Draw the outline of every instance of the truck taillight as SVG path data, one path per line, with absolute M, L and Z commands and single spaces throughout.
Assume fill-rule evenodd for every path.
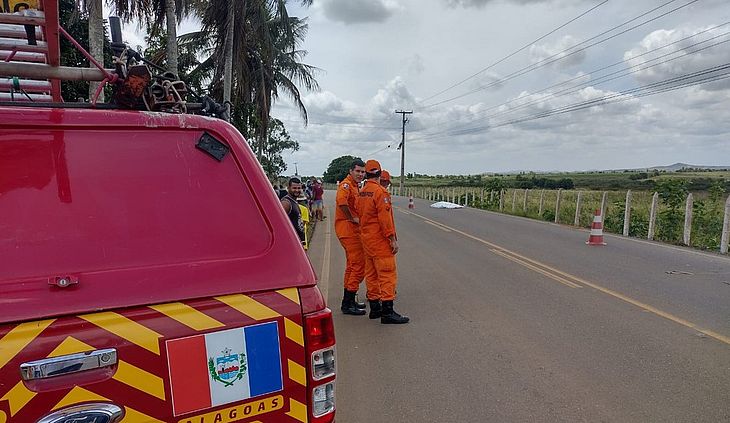
M 335 336 L 331 310 L 326 309 L 304 315 L 305 339 L 306 353 L 310 364 L 307 369 L 311 419 L 311 423 L 326 423 L 334 421 L 335 403 L 335 385 L 336 369 Z

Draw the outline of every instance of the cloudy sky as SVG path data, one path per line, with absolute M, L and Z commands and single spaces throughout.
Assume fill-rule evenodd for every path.
M 300 142 L 300 151 L 284 154 L 291 174 L 296 161 L 300 175 L 321 175 L 332 159 L 345 154 L 377 159 L 394 174 L 399 174 L 400 158 L 401 116 L 394 110 L 413 110 L 406 127 L 406 172 L 434 174 L 466 174 L 520 170 L 571 170 L 633 168 L 680 163 L 730 166 L 730 78 L 730 26 L 729 0 L 317 0 L 307 9 L 290 0 L 290 14 L 309 18 L 309 33 L 302 48 L 310 52 L 304 61 L 321 69 L 317 78 L 322 90 L 304 94 L 310 122 L 305 128 L 298 114 L 284 97 L 278 101 L 272 114 L 284 121 L 291 135 Z

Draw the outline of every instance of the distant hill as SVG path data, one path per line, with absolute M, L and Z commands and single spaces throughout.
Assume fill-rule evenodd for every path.
M 659 171 L 674 172 L 684 169 L 691 169 L 714 170 L 730 170 L 730 166 L 715 166 L 695 165 L 683 163 L 676 163 L 671 165 L 665 166 L 657 166 L 646 168 L 651 171 L 655 170 Z

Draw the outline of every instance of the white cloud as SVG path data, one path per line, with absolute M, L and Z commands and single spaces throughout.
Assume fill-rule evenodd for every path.
M 412 108 L 416 101 L 415 97 L 411 93 L 401 77 L 396 77 L 385 85 L 385 87 L 378 90 L 377 94 L 372 98 L 371 103 L 374 109 L 384 113 L 392 112 L 396 109 L 408 108 Z
M 641 40 L 638 45 L 624 53 L 624 59 L 628 65 L 642 70 L 634 74 L 634 78 L 642 84 L 649 84 L 680 77 L 696 72 L 703 71 L 730 62 L 730 55 L 728 26 L 717 28 L 710 27 L 690 28 L 685 27 L 669 30 L 664 29 L 653 31 Z M 727 81 L 709 84 L 704 88 L 710 90 L 724 90 L 730 88 Z M 709 72 L 694 79 L 712 76 Z M 690 80 L 676 82 L 690 82 Z
M 471 8 L 469 7 L 481 8 L 485 7 L 489 3 L 495 2 L 493 0 L 446 0 L 447 6 L 452 7 L 456 7 Z M 525 4 L 544 3 L 554 1 L 552 0 L 507 0 L 507 1 L 518 4 Z
M 581 47 L 572 48 L 580 42 L 574 37 L 569 35 L 565 35 L 555 42 L 551 44 L 542 44 L 532 45 L 529 50 L 532 63 L 538 63 L 547 62 L 558 68 L 565 68 L 581 64 L 586 58 L 587 54 L 585 50 L 580 51 Z
M 306 46 L 309 62 L 328 71 L 319 79 L 324 92 L 305 97 L 313 124 L 303 129 L 294 111 L 285 124 L 303 148 L 293 155 L 302 174 L 321 174 L 332 159 L 345 154 L 376 158 L 388 169 L 399 169 L 400 117 L 394 109 L 414 110 L 406 127 L 408 141 L 406 172 L 437 174 L 472 173 L 515 170 L 569 170 L 641 167 L 685 161 L 702 164 L 729 165 L 730 99 L 727 81 L 639 98 L 624 96 L 623 101 L 522 122 L 515 121 L 614 94 L 631 88 L 711 65 L 730 62 L 730 43 L 697 55 L 696 62 L 677 63 L 597 85 L 597 78 L 620 67 L 589 75 L 594 70 L 623 60 L 632 65 L 631 57 L 730 19 L 726 1 L 703 0 L 702 7 L 687 8 L 546 67 L 492 86 L 503 77 L 548 57 L 648 10 L 645 1 L 613 0 L 554 35 L 465 82 L 425 102 L 420 101 L 459 82 L 589 8 L 583 0 L 530 1 L 506 0 L 397 0 L 403 13 L 387 13 L 370 22 L 384 22 L 374 31 L 371 25 L 352 25 L 343 30 L 342 22 L 354 23 L 355 18 L 325 19 L 324 6 L 336 0 L 315 3 L 310 11 L 321 20 L 313 20 Z M 460 95 L 486 85 L 492 87 L 464 96 Z M 551 94 L 574 86 L 558 97 Z M 679 55 L 689 47 L 676 46 Z M 638 62 L 654 57 L 650 52 Z M 438 105 L 424 106 L 455 97 Z M 561 86 L 559 82 L 577 78 Z M 556 85 L 547 92 L 537 91 Z

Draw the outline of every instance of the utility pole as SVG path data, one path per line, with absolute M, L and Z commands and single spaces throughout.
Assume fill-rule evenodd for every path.
M 405 176 L 404 172 L 405 152 L 405 124 L 409 121 L 406 117 L 407 114 L 412 114 L 414 111 L 407 111 L 397 110 L 394 112 L 402 115 L 402 139 L 401 143 L 398 148 L 401 150 L 401 168 L 399 188 L 399 195 L 402 196 L 404 192 L 404 180 Z
M 293 163 L 295 166 L 295 176 L 298 176 L 298 169 L 297 164 L 298 164 L 297 162 L 293 162 Z

